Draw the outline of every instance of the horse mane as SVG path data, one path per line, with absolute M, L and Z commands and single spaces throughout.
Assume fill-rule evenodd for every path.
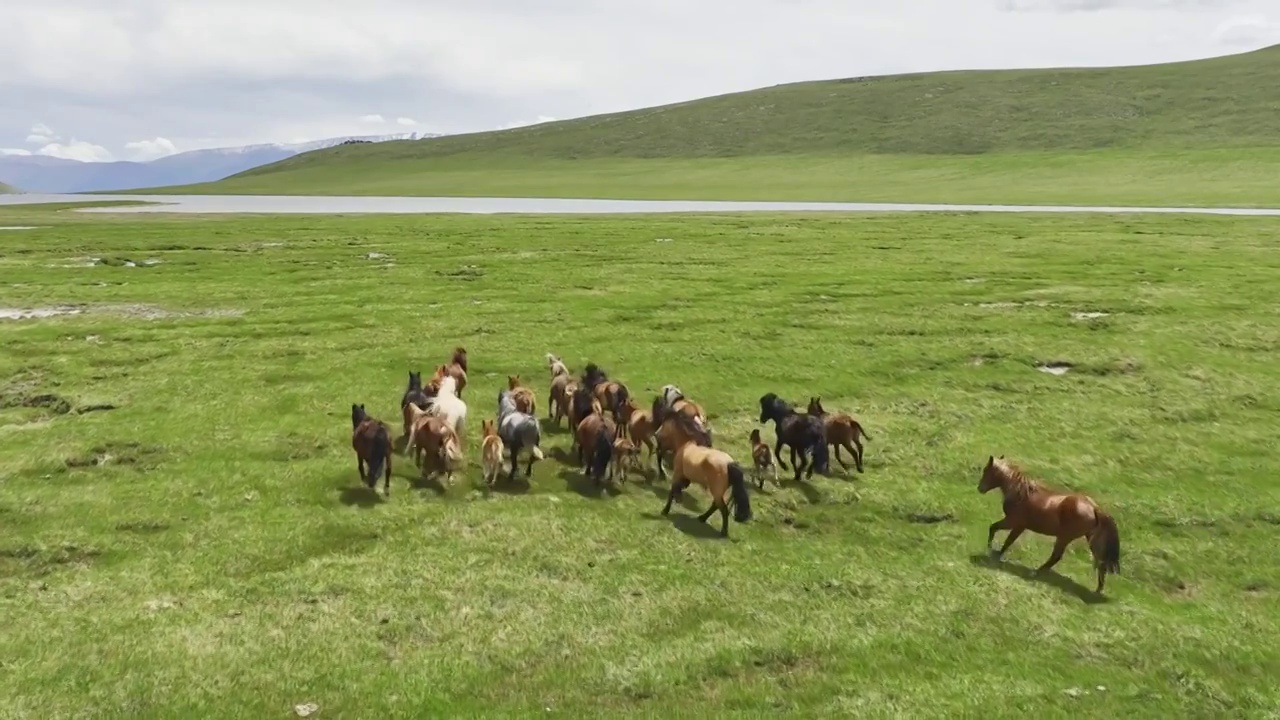
M 760 402 L 762 406 L 779 412 L 783 416 L 795 413 L 795 407 L 788 402 L 777 395 L 776 393 L 770 392 L 760 398 Z
M 711 440 L 710 433 L 707 428 L 699 423 L 693 418 L 681 413 L 673 413 L 665 417 L 664 422 L 669 419 L 676 423 L 684 434 L 694 439 L 695 444 L 707 447 L 711 447 Z M 701 441 L 706 440 L 706 445 Z
M 582 377 L 583 385 L 592 389 L 601 382 L 607 382 L 609 378 L 606 373 L 602 370 L 594 363 L 589 363 L 584 369 L 584 373 Z
M 1001 457 L 993 460 L 993 468 L 1007 480 L 1008 494 L 1019 498 L 1024 497 L 1041 488 L 1040 483 L 1028 476 L 1024 470 L 1014 462 Z

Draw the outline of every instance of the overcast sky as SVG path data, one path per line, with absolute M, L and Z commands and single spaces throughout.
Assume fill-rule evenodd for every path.
M 256 142 L 289 142 L 352 134 L 475 131 L 640 107 L 793 81 L 939 69 L 1134 64 L 1230 54 L 1280 42 L 1280 0 L 448 0 L 0 0 L 0 150 L 86 159 L 147 159 L 175 151 Z

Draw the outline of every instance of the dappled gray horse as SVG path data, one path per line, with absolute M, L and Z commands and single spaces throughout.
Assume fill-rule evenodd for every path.
M 529 456 L 525 475 L 531 477 L 532 465 L 536 460 L 542 460 L 544 456 L 540 448 L 541 430 L 537 418 L 527 413 L 521 412 L 516 408 L 513 393 L 509 390 L 503 389 L 498 392 L 497 433 L 511 453 L 511 471 L 508 479 L 514 482 L 518 463 L 518 453 L 523 449 L 528 449 Z

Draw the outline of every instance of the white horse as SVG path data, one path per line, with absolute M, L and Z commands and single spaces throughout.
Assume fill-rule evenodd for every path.
M 456 394 L 457 383 L 456 378 L 447 375 L 440 382 L 440 388 L 438 394 L 429 401 L 427 412 L 445 420 L 458 437 L 460 443 L 465 443 L 465 429 L 467 410 L 466 404 Z

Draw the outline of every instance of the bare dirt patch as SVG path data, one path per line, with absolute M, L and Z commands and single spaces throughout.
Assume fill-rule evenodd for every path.
M 0 320 L 22 320 L 55 318 L 60 316 L 93 314 L 98 315 L 113 315 L 150 320 L 196 317 L 238 317 L 246 314 L 241 309 L 194 309 L 172 310 L 144 304 L 104 304 L 102 305 L 65 305 L 30 308 L 20 308 L 0 307 Z
M 1110 316 L 1110 313 L 1097 311 L 1091 311 L 1087 312 L 1072 312 L 1071 315 L 1074 320 L 1085 320 L 1098 319 Z
M 1036 366 L 1039 371 L 1057 376 L 1061 376 L 1066 374 L 1074 367 L 1073 363 L 1065 361 L 1051 361 L 1053 362 L 1043 363 Z
M 66 459 L 65 463 L 68 468 L 84 468 L 104 466 L 109 464 L 131 466 L 141 470 L 148 470 L 156 467 L 163 452 L 163 447 L 141 444 L 134 441 L 124 443 L 109 443 L 95 447 L 87 453 Z

